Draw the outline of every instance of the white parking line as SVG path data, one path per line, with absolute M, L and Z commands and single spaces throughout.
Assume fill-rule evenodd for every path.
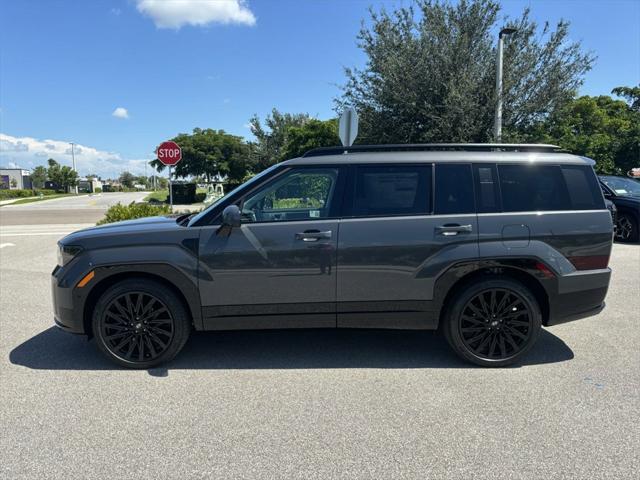
M 12 243 L 0 243 L 0 249 L 7 247 L 14 246 L 16 245 Z

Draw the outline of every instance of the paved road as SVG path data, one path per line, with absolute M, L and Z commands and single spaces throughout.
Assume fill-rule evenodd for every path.
M 119 202 L 125 204 L 142 200 L 148 193 L 140 192 L 126 193 L 105 193 L 94 195 L 81 195 L 77 197 L 65 197 L 17 205 L 7 205 L 0 207 L 0 227 L 8 225 L 70 224 L 94 223 L 103 217 L 106 210 L 111 206 Z
M 522 367 L 498 370 L 474 368 L 458 360 L 436 335 L 425 332 L 333 331 L 280 331 L 194 334 L 183 352 L 170 366 L 145 372 L 118 369 L 98 355 L 93 343 L 52 328 L 49 274 L 55 263 L 55 242 L 66 227 L 58 225 L 58 231 L 35 236 L 0 235 L 0 478 L 174 478 L 362 478 L 547 479 L 551 478 L 612 479 L 634 478 L 640 466 L 640 309 L 640 245 L 615 245 L 611 262 L 614 272 L 606 310 L 596 317 L 547 329 Z

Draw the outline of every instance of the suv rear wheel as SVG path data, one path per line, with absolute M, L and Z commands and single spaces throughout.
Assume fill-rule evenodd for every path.
M 517 281 L 507 278 L 500 278 L 471 284 L 462 290 L 450 303 L 446 313 L 444 331 L 448 342 L 457 354 L 464 359 L 481 366 L 498 367 L 510 365 L 519 361 L 536 342 L 541 326 L 541 311 L 536 299 L 527 288 Z
M 181 301 L 172 290 L 155 281 L 142 279 L 132 279 L 120 282 L 107 289 L 97 302 L 92 319 L 92 325 L 98 348 L 110 359 L 123 366 L 131 368 L 150 368 L 173 359 L 183 347 L 189 337 L 191 326 L 190 317 Z

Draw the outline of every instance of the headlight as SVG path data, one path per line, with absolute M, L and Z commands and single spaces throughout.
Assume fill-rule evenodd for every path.
M 78 254 L 79 254 L 82 249 L 81 247 L 77 246 L 63 245 L 59 244 L 58 253 L 58 266 L 64 266 L 68 263 Z

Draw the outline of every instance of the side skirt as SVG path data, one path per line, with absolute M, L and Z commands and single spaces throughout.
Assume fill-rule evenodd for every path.
M 438 312 L 433 310 L 433 302 L 425 301 L 395 301 L 393 302 L 345 302 L 336 304 L 330 303 L 283 304 L 267 305 L 255 305 L 247 306 L 239 305 L 208 307 L 203 307 L 203 330 L 287 329 L 292 328 L 347 328 L 435 330 L 438 325 Z

